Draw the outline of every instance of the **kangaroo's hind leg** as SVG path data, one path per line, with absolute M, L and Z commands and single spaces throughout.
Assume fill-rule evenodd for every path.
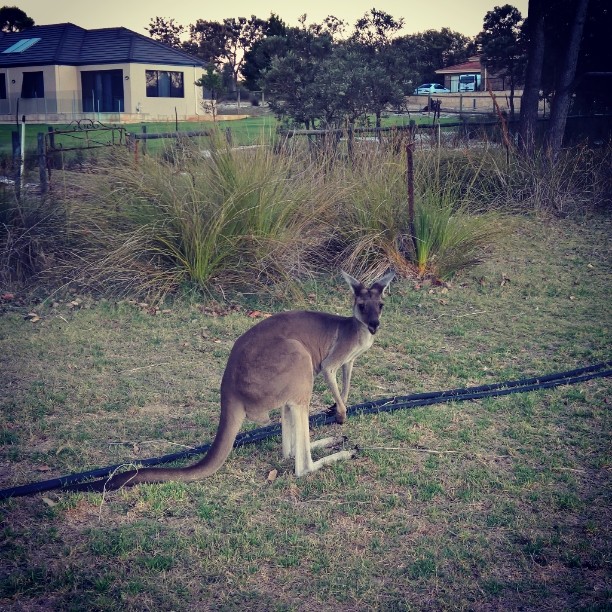
M 313 448 L 330 447 L 343 439 L 334 437 L 330 437 L 311 443 L 310 444 L 308 412 L 304 407 L 295 405 L 289 405 L 289 409 L 293 412 L 293 416 L 296 426 L 293 431 L 295 436 L 295 473 L 298 477 L 318 470 L 323 467 L 334 463 L 340 460 L 348 459 L 355 456 L 355 451 L 341 451 L 322 457 L 316 461 L 312 461 L 311 450 Z

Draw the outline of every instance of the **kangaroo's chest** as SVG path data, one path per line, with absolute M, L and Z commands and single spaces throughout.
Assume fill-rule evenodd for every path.
M 367 328 L 364 328 L 358 332 L 347 337 L 338 337 L 331 347 L 328 353 L 321 362 L 317 372 L 321 369 L 329 369 L 336 370 L 345 364 L 354 360 L 369 349 L 372 345 L 374 340 L 374 336 L 368 332 Z

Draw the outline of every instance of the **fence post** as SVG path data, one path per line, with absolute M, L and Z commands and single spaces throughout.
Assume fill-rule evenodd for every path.
M 413 157 L 415 140 L 414 141 L 412 128 L 411 133 L 406 146 L 406 155 L 407 169 L 406 173 L 408 204 L 408 217 L 411 246 L 415 255 L 417 252 L 417 243 L 415 225 L 414 191 L 414 161 Z M 411 122 L 411 129 L 412 127 L 412 120 Z
M 37 136 L 38 156 L 40 187 L 41 196 L 45 196 L 48 191 L 48 184 L 47 169 L 45 149 L 45 137 L 44 133 L 38 133 Z
M 147 131 L 147 126 L 143 124 L 141 127 L 142 134 L 144 135 L 142 149 L 142 156 L 146 155 L 147 151 L 147 141 L 146 137 Z

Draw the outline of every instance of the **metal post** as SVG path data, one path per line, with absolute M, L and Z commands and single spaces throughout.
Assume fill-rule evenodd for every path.
M 11 132 L 12 140 L 13 160 L 15 171 L 14 177 L 14 181 L 16 197 L 19 201 L 20 195 L 20 164 L 19 162 L 21 154 L 20 145 L 20 136 L 18 131 Z
M 22 116 L 21 135 L 21 143 L 20 150 L 21 154 L 20 173 L 20 190 L 23 189 L 23 183 L 25 171 L 25 132 L 26 116 L 24 115 Z

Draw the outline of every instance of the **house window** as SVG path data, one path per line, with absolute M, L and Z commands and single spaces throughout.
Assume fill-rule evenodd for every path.
M 6 99 L 7 97 L 6 82 L 6 74 L 2 73 L 0 75 L 0 99 Z
M 44 88 L 43 71 L 38 71 L 36 72 L 24 72 L 23 77 L 21 93 L 21 98 L 44 98 Z
M 183 72 L 179 72 L 148 70 L 146 72 L 146 93 L 147 97 L 165 97 L 184 98 Z

